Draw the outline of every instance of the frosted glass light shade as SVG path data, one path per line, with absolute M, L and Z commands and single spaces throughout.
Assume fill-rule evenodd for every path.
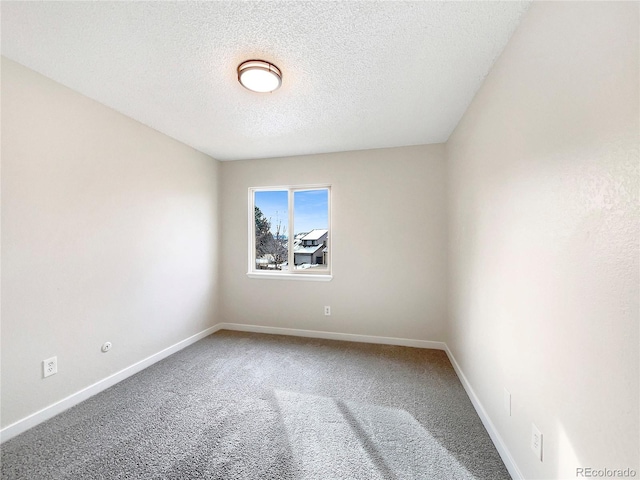
M 274 91 L 280 87 L 282 80 L 282 75 L 280 70 L 274 65 L 262 60 L 250 60 L 242 63 L 238 66 L 238 80 L 244 87 L 255 92 L 265 93 Z

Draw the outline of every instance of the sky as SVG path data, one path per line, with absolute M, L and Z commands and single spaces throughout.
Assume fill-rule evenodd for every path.
M 328 229 L 328 189 L 294 191 L 294 233 L 308 232 L 314 229 Z M 255 205 L 260 209 L 267 219 L 271 219 L 271 230 L 274 234 L 277 220 L 281 220 L 283 225 L 287 227 L 287 237 L 288 235 L 288 191 L 255 191 Z

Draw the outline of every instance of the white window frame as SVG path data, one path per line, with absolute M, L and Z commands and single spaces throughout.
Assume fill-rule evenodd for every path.
M 325 184 L 317 185 L 281 186 L 257 187 L 250 187 L 248 191 L 248 218 L 248 270 L 247 275 L 251 278 L 289 280 L 328 281 L 332 279 L 332 261 L 333 255 L 332 244 L 331 208 L 332 202 L 331 185 Z M 294 265 L 293 236 L 295 231 L 294 218 L 294 192 L 318 190 L 328 189 L 328 228 L 329 232 L 327 237 L 328 257 L 327 269 L 318 270 L 298 270 L 290 268 Z M 288 263 L 289 269 L 285 271 L 264 271 L 256 269 L 255 254 L 256 250 L 255 239 L 255 193 L 262 191 L 288 191 L 288 221 L 287 230 L 289 238 L 288 245 Z

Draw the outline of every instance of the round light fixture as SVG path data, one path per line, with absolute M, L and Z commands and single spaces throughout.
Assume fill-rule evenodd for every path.
M 280 70 L 274 65 L 268 62 L 261 60 L 249 60 L 240 64 L 237 69 L 239 82 L 246 88 L 255 92 L 265 93 L 274 91 L 280 87 L 282 82 L 282 75 Z

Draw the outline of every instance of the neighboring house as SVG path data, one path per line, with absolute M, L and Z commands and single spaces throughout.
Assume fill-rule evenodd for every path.
M 328 230 L 324 229 L 315 229 L 310 232 L 302 236 L 296 236 L 294 248 L 294 265 L 300 265 L 305 264 L 314 265 L 316 264 L 321 265 L 326 263 Z

